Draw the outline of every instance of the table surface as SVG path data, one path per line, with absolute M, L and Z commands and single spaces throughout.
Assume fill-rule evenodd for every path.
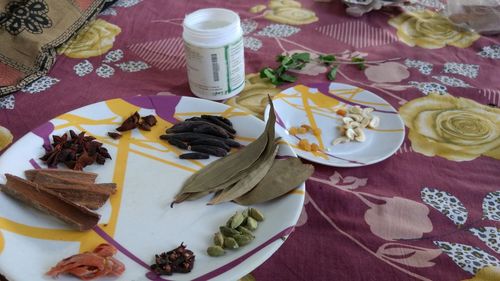
M 247 86 L 241 95 L 227 103 L 244 107 L 278 90 L 254 76 L 262 67 L 276 65 L 274 57 L 282 52 L 305 51 L 315 54 L 336 54 L 339 60 L 345 62 L 356 56 L 365 58 L 367 67 L 363 71 L 348 63 L 340 66 L 336 82 L 351 84 L 374 92 L 398 109 L 406 124 L 406 139 L 394 156 L 380 163 L 360 168 L 336 168 L 315 164 L 316 171 L 308 181 L 305 205 L 295 231 L 278 251 L 251 274 L 258 280 L 500 280 L 500 109 L 500 83 L 496 76 L 500 63 L 500 37 L 485 37 L 455 28 L 443 17 L 421 9 L 403 13 L 399 10 L 373 12 L 361 18 L 348 17 L 340 1 L 325 3 L 310 1 L 159 1 L 121 0 L 100 14 L 89 33 L 60 55 L 49 74 L 16 94 L 0 98 L 0 124 L 14 134 L 14 141 L 47 120 L 78 107 L 107 99 L 140 95 L 190 95 L 182 46 L 182 19 L 185 14 L 204 7 L 223 7 L 239 12 L 244 27 Z M 325 65 L 311 64 L 298 74 L 300 84 L 327 82 Z M 440 1 L 419 1 L 438 8 Z

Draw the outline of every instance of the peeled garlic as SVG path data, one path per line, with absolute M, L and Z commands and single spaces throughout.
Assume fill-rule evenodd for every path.
M 363 142 L 367 139 L 366 138 L 365 134 L 361 128 L 358 128 L 354 129 L 354 131 L 356 135 L 356 137 L 354 138 L 356 141 Z
M 332 144 L 335 145 L 342 143 L 349 142 L 350 140 L 348 138 L 344 137 L 340 137 L 336 139 L 335 139 Z
M 354 121 L 352 118 L 348 117 L 343 117 L 342 119 L 344 123 L 345 124 L 349 124 L 349 123 Z
M 368 127 L 371 128 L 377 128 L 379 125 L 380 121 L 379 117 L 375 116 L 373 116 L 369 123 Z
M 351 118 L 355 121 L 359 122 L 362 121 L 363 117 L 361 115 L 357 114 L 347 114 L 346 117 L 350 117 Z
M 354 107 L 350 107 L 349 110 L 350 113 L 359 114 L 361 114 L 363 111 L 360 106 L 352 106 Z
M 366 128 L 368 125 L 370 121 L 370 119 L 368 118 L 364 118 L 361 122 L 361 127 Z
M 346 133 L 346 137 L 351 140 L 355 140 L 353 139 L 357 136 L 356 135 L 355 131 L 351 128 L 350 128 L 348 129 L 347 129 Z

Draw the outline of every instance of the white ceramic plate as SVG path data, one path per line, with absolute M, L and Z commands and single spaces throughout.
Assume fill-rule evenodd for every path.
M 38 166 L 45 166 L 37 159 L 43 155 L 42 145 L 49 135 L 66 133 L 69 129 L 85 131 L 97 137 L 109 150 L 113 158 L 102 166 L 93 164 L 84 170 L 98 173 L 97 182 L 117 182 L 119 191 L 98 211 L 102 216 L 98 227 L 88 232 L 72 231 L 63 223 L 7 196 L 0 192 L 0 268 L 9 280 L 54 280 L 43 274 L 63 258 L 93 248 L 103 242 L 111 243 L 119 248 L 117 258 L 125 264 L 127 269 L 121 277 L 103 280 L 147 280 L 148 265 L 152 263 L 155 254 L 173 249 L 183 242 L 196 254 L 196 261 L 192 273 L 164 276 L 165 280 L 236 280 L 254 269 L 272 255 L 284 242 L 280 238 L 288 235 L 297 221 L 303 205 L 305 185 L 300 186 L 297 190 L 276 200 L 255 206 L 264 212 L 266 219 L 256 231 L 256 239 L 250 244 L 235 251 L 228 251 L 225 256 L 217 258 L 209 257 L 206 253 L 206 248 L 211 245 L 213 235 L 235 211 L 245 208 L 233 203 L 226 203 L 214 206 L 206 206 L 209 196 L 196 201 L 185 202 L 170 208 L 169 204 L 180 189 L 183 182 L 190 174 L 216 158 L 200 161 L 178 159 L 179 150 L 166 144 L 158 138 L 171 123 L 202 114 L 219 114 L 229 118 L 233 122 L 241 143 L 248 144 L 264 130 L 264 122 L 241 111 L 223 104 L 194 98 L 171 96 L 133 97 L 127 100 L 115 99 L 90 105 L 60 116 L 32 131 L 15 143 L 0 159 L 0 174 L 9 173 L 24 177 L 23 171 Z M 136 110 L 142 115 L 156 114 L 160 122 L 149 132 L 135 130 L 114 141 L 105 135 L 111 131 Z M 279 156 L 296 156 L 290 146 L 280 145 Z M 71 277 L 61 276 L 58 280 L 76 280 Z
M 405 134 L 404 123 L 395 109 L 383 99 L 371 92 L 350 85 L 338 83 L 323 83 L 309 87 L 302 85 L 298 85 L 285 90 L 274 97 L 274 105 L 278 117 L 277 132 L 293 147 L 299 156 L 310 161 L 326 165 L 340 167 L 357 167 L 377 163 L 391 156 L 402 144 Z M 372 113 L 380 118 L 380 126 L 376 129 L 365 129 L 366 137 L 366 142 L 354 142 L 332 145 L 333 140 L 341 136 L 337 126 L 342 125 L 341 116 L 336 114 L 337 109 L 353 105 L 358 105 L 362 107 L 372 107 L 376 110 Z M 311 134 L 303 134 L 295 136 L 290 135 L 287 130 L 293 127 L 297 127 L 304 124 L 320 128 L 323 132 L 318 138 Z M 321 151 L 313 153 L 298 148 L 298 141 L 303 138 L 308 139 L 310 143 L 315 143 L 321 146 Z M 268 106 L 266 113 L 270 110 Z

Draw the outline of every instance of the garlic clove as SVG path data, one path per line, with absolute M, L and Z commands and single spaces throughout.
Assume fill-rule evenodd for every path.
M 345 124 L 349 124 L 349 123 L 354 121 L 352 118 L 348 117 L 343 117 L 342 119 L 344 123 Z
M 370 118 L 364 118 L 361 122 L 361 124 L 360 122 L 361 127 L 365 128 L 369 125 L 370 121 Z
M 366 140 L 366 136 L 364 132 L 361 128 L 356 128 L 355 130 L 354 128 L 354 133 L 355 131 L 356 135 L 354 139 L 359 142 L 364 142 Z
M 349 112 L 355 114 L 361 114 L 363 111 L 360 106 L 354 106 L 349 108 Z
M 363 109 L 363 114 L 364 114 L 368 115 L 374 111 L 374 108 L 368 107 Z
M 351 128 L 347 129 L 346 133 L 346 137 L 350 140 L 353 140 L 356 136 L 356 135 L 355 131 Z
M 380 122 L 380 118 L 377 116 L 373 116 L 373 117 L 370 121 L 368 127 L 371 128 L 376 128 L 378 127 Z
M 361 126 L 362 125 L 358 122 L 354 121 L 350 123 L 349 122 L 349 126 L 352 128 L 357 128 Z
M 332 144 L 332 145 L 336 145 L 341 143 L 345 143 L 351 141 L 346 137 L 340 137 L 336 139 L 335 139 Z
M 354 120 L 355 121 L 359 122 L 362 121 L 363 117 L 361 115 L 357 114 L 347 114 L 346 118 L 347 117 L 348 117 Z

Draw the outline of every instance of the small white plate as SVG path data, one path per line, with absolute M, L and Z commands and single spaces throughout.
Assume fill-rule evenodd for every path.
M 87 166 L 86 171 L 98 173 L 97 182 L 116 182 L 118 187 L 117 193 L 98 211 L 101 215 L 99 225 L 92 230 L 84 232 L 73 231 L 58 220 L 42 213 L 0 192 L 0 266 L 2 273 L 10 280 L 55 280 L 44 274 L 60 260 L 76 253 L 93 249 L 100 243 L 111 243 L 118 248 L 117 258 L 126 265 L 126 271 L 118 278 L 105 278 L 105 280 L 148 280 L 149 265 L 153 262 L 155 254 L 173 249 L 183 242 L 195 253 L 196 260 L 193 270 L 187 274 L 176 274 L 155 280 L 235 280 L 247 274 L 269 258 L 283 243 L 282 237 L 289 235 L 300 216 L 305 194 L 305 183 L 294 191 L 277 199 L 255 206 L 265 214 L 266 218 L 255 232 L 256 239 L 250 244 L 235 251 L 229 251 L 222 257 L 214 258 L 207 255 L 206 248 L 212 244 L 213 235 L 235 211 L 245 208 L 232 202 L 207 207 L 210 196 L 194 201 L 184 202 L 171 208 L 170 203 L 186 179 L 195 171 L 218 158 L 212 157 L 207 160 L 182 160 L 177 157 L 183 152 L 158 138 L 171 124 L 190 117 L 205 114 L 217 114 L 229 118 L 237 131 L 237 140 L 246 145 L 260 135 L 264 129 L 264 122 L 238 109 L 219 103 L 195 98 L 175 96 L 143 96 L 124 99 L 116 99 L 92 104 L 62 115 L 33 130 L 18 141 L 0 157 L 0 184 L 5 182 L 1 175 L 9 173 L 24 177 L 24 171 L 38 166 L 45 167 L 38 159 L 44 152 L 42 145 L 49 142 L 49 136 L 64 133 L 71 129 L 85 132 L 94 136 L 108 148 L 112 158 L 103 165 Z M 113 130 L 127 117 L 137 110 L 142 116 L 154 114 L 159 122 L 150 132 L 135 130 L 125 133 L 118 141 L 107 137 L 106 133 Z M 282 144 L 278 152 L 279 156 L 297 156 L 288 145 Z M 66 275 L 58 277 L 59 281 L 76 280 Z
M 320 83 L 310 87 L 299 85 L 286 89 L 273 98 L 278 119 L 276 127 L 278 133 L 294 148 L 297 155 L 310 161 L 330 166 L 341 167 L 358 167 L 377 163 L 389 157 L 396 152 L 402 143 L 405 135 L 404 123 L 398 113 L 388 102 L 371 92 L 354 86 L 338 83 Z M 356 105 L 363 107 L 374 107 L 373 115 L 380 117 L 380 126 L 375 129 L 365 129 L 366 142 L 354 142 L 332 145 L 333 140 L 341 136 L 338 126 L 343 124 L 341 118 L 336 112 L 340 108 Z M 310 133 L 293 136 L 288 133 L 288 128 L 301 126 L 303 124 L 322 129 L 321 135 L 317 137 Z M 298 146 L 299 140 L 304 138 L 319 145 L 322 151 L 317 152 L 310 152 L 302 150 Z M 266 119 L 269 110 L 267 106 L 266 111 Z

